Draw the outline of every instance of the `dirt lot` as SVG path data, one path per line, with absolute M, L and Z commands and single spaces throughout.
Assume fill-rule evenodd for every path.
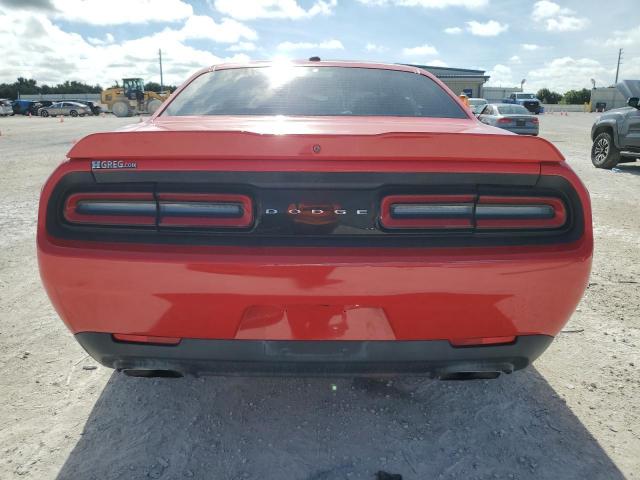
M 457 383 L 408 378 L 394 380 L 227 378 L 156 380 L 129 378 L 97 365 L 76 343 L 53 311 L 39 281 L 35 255 L 36 208 L 41 184 L 75 140 L 90 132 L 112 129 L 137 119 L 95 118 L 59 119 L 0 118 L 0 451 L 0 478 L 71 479 L 205 478 L 210 479 L 372 479 L 378 470 L 402 474 L 404 479 L 599 479 L 640 478 L 640 246 L 640 163 L 622 165 L 614 172 L 593 169 L 589 160 L 589 129 L 596 115 L 575 113 L 567 117 L 555 115 L 541 117 L 542 135 L 556 144 L 586 183 L 592 195 L 596 237 L 596 252 L 590 287 L 568 326 L 534 367 L 497 380 Z

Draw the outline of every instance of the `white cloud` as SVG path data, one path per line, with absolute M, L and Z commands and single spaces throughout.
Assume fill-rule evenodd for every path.
M 509 61 L 515 64 L 520 64 L 521 62 L 521 60 L 519 56 L 517 55 L 513 55 L 515 56 L 510 57 Z
M 386 48 L 385 46 L 372 43 L 367 43 L 365 47 L 366 51 L 372 52 L 383 53 L 389 50 L 387 46 Z
M 534 4 L 532 12 L 532 18 L 537 21 L 544 21 L 546 30 L 558 32 L 582 30 L 588 26 L 590 22 L 585 18 L 575 16 L 573 11 L 567 8 L 563 8 L 557 3 L 547 0 L 541 0 Z
M 433 55 L 437 55 L 438 53 L 436 48 L 428 44 L 423 45 L 414 47 L 403 48 L 402 53 L 405 56 L 420 56 Z
M 596 44 L 600 44 L 609 47 L 616 47 L 636 45 L 640 45 L 640 26 L 624 31 L 619 30 L 613 32 L 613 35 L 608 38 L 603 42 L 595 42 Z
M 558 4 L 554 2 L 546 0 L 542 0 L 535 3 L 533 7 L 532 14 L 533 19 L 538 21 L 547 18 L 553 17 L 561 14 L 565 14 L 572 13 L 569 9 L 563 8 Z
M 421 65 L 425 65 L 435 67 L 448 67 L 447 63 L 439 59 L 435 59 L 425 62 L 415 62 L 415 64 Z
M 510 67 L 502 64 L 498 64 L 485 73 L 491 77 L 487 83 L 488 86 L 514 86 L 513 73 Z
M 93 37 L 88 37 L 87 39 L 91 44 L 96 45 L 105 45 L 110 44 L 114 42 L 114 37 L 111 33 L 107 33 L 104 39 L 97 38 Z
M 494 20 L 490 20 L 484 23 L 473 21 L 466 22 L 468 30 L 474 35 L 481 36 L 496 36 L 508 30 L 509 26 L 508 24 L 501 24 Z
M 575 59 L 571 57 L 564 57 L 554 59 L 546 64 L 541 68 L 530 71 L 526 76 L 530 90 L 536 90 L 545 87 L 562 92 L 572 89 L 592 88 L 590 80 L 593 77 L 598 85 L 607 85 L 611 83 L 615 74 L 614 69 L 607 69 L 599 62 L 593 59 L 587 58 Z
M 293 42 L 287 41 L 283 42 L 278 45 L 278 50 L 286 51 L 303 50 L 314 50 L 318 49 L 329 50 L 343 50 L 344 48 L 343 44 L 338 40 L 332 39 L 316 43 L 310 42 Z
M 318 15 L 328 15 L 332 13 L 337 4 L 337 0 L 317 0 L 307 9 L 300 6 L 296 0 L 216 0 L 212 2 L 215 9 L 224 14 L 240 20 L 250 20 L 262 18 L 281 19 L 295 19 L 309 18 Z
M 191 74 L 200 68 L 228 61 L 248 61 L 248 55 L 241 54 L 225 57 L 187 45 L 186 41 L 195 38 L 208 38 L 220 42 L 233 43 L 243 40 L 251 40 L 257 36 L 253 30 L 235 27 L 242 25 L 233 20 L 217 22 L 193 17 L 178 28 L 168 28 L 151 35 L 113 43 L 93 44 L 78 34 L 64 31 L 45 15 L 22 12 L 16 12 L 9 14 L 0 14 L 0 43 L 3 47 L 3 62 L 12 68 L 0 69 L 0 82 L 12 82 L 19 76 L 36 79 L 40 83 L 53 84 L 67 80 L 75 80 L 107 86 L 124 77 L 142 76 L 146 81 L 159 81 L 157 54 L 158 48 L 162 48 L 165 83 L 181 83 Z
M 590 23 L 588 19 L 571 16 L 560 16 L 555 18 L 551 18 L 546 21 L 546 29 L 549 31 L 555 31 L 559 32 L 570 31 L 576 31 L 581 30 L 587 27 Z
M 232 45 L 225 50 L 233 52 L 243 51 L 246 52 L 252 51 L 255 51 L 257 48 L 255 44 L 251 42 L 239 42 L 239 43 Z
M 216 42 L 227 43 L 233 43 L 243 39 L 253 40 L 257 38 L 257 33 L 247 26 L 235 20 L 226 18 L 217 24 L 211 17 L 203 15 L 195 15 L 188 18 L 184 25 L 181 29 L 176 31 L 170 29 L 166 29 L 162 32 L 175 32 L 175 34 L 180 40 L 193 39 L 209 39 Z
M 462 28 L 458 27 L 449 27 L 444 29 L 444 32 L 448 34 L 453 34 L 453 35 L 462 33 Z
M 539 45 L 535 44 L 530 44 L 524 43 L 520 46 L 525 50 L 530 51 L 534 51 L 539 49 L 541 48 Z
M 152 22 L 174 22 L 182 20 L 193 15 L 193 7 L 182 0 L 163 0 L 161 4 L 153 0 L 110 0 L 106 2 L 102 0 L 51 0 L 54 10 L 49 13 L 54 17 L 67 21 L 97 25 L 138 24 Z
M 357 0 L 361 3 L 367 5 L 384 6 L 388 5 L 410 7 L 420 7 L 430 9 L 440 9 L 450 7 L 462 7 L 470 9 L 475 9 L 487 6 L 489 4 L 489 0 Z

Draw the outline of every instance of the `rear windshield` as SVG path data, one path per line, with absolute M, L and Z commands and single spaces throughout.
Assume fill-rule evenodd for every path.
M 499 113 L 504 115 L 513 114 L 527 114 L 531 113 L 524 107 L 519 105 L 502 105 L 498 107 L 498 109 Z
M 162 115 L 180 116 L 195 115 L 279 115 L 302 116 L 384 116 L 468 118 L 462 108 L 437 84 L 426 76 L 407 72 L 380 69 L 362 68 L 300 66 L 270 66 L 219 70 L 203 74 L 190 83 L 171 103 Z

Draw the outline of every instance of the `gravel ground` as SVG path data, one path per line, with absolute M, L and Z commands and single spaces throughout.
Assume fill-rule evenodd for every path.
M 389 380 L 330 378 L 219 378 L 163 380 L 129 378 L 97 365 L 75 342 L 49 304 L 38 277 L 34 243 L 38 197 L 41 185 L 75 140 L 90 132 L 108 130 L 138 120 L 110 118 L 45 119 L 20 117 L 0 118 L 0 447 L 0 478 L 73 479 L 205 478 L 210 479 L 373 479 L 378 470 L 402 474 L 404 479 L 640 479 L 640 278 L 639 219 L 640 163 L 622 165 L 615 171 L 595 170 L 589 160 L 591 113 L 541 116 L 541 135 L 556 143 L 585 182 L 592 194 L 596 237 L 594 268 L 588 291 L 565 330 L 534 367 L 492 381 L 442 382 L 413 378 Z

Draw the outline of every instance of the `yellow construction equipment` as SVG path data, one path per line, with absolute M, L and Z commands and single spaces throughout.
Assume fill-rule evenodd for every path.
M 126 78 L 122 80 L 122 87 L 118 86 L 106 89 L 101 92 L 101 99 L 102 103 L 107 105 L 109 110 L 118 117 L 127 117 L 142 113 L 152 114 L 159 108 L 163 101 L 167 99 L 170 93 L 166 92 L 158 93 L 144 90 L 144 83 L 142 78 Z

